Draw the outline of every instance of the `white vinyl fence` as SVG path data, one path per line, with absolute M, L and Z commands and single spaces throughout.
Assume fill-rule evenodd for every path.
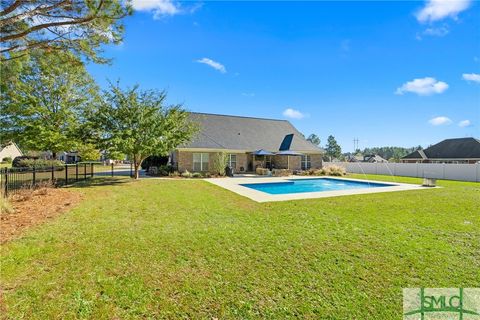
M 350 162 L 324 162 L 323 166 L 334 165 L 338 165 L 344 167 L 348 173 L 373 174 L 415 177 L 425 178 L 423 177 L 441 179 L 467 181 L 480 182 L 480 164 L 445 164 L 423 163 L 372 163 Z

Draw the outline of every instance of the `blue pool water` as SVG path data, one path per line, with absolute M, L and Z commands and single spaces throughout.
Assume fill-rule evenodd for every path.
M 242 186 L 270 194 L 281 194 L 302 193 L 309 192 L 330 191 L 367 188 L 386 187 L 393 186 L 392 184 L 365 182 L 327 178 L 314 178 L 312 179 L 297 179 L 284 182 L 258 183 L 242 184 Z

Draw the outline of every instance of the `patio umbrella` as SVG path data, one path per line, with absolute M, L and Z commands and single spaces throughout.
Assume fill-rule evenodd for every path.
M 295 151 L 289 150 L 283 150 L 285 151 L 280 151 L 275 154 L 275 155 L 286 156 L 287 156 L 287 169 L 289 169 L 289 156 L 301 156 L 304 154 Z
M 263 149 L 259 149 L 261 150 L 257 150 L 251 153 L 254 155 L 263 156 L 271 155 L 274 155 L 274 153 L 267 151 Z
M 269 156 L 274 155 L 274 153 L 267 151 L 263 149 L 259 149 L 261 150 L 257 150 L 251 153 L 256 156 L 263 156 L 264 158 L 264 168 L 266 165 L 266 157 L 264 156 Z

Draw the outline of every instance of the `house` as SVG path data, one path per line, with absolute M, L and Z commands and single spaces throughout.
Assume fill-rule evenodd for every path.
M 371 154 L 369 155 L 357 155 L 353 156 L 348 159 L 348 162 L 358 162 L 377 163 L 385 163 L 389 161 L 376 154 Z
M 20 156 L 24 155 L 23 154 L 17 145 L 12 141 L 10 141 L 3 145 L 0 145 L 0 162 L 5 160 L 3 159 L 8 158 L 12 160 L 16 157 Z
M 217 153 L 224 152 L 228 154 L 228 165 L 236 172 L 252 172 L 258 167 L 298 170 L 322 167 L 323 150 L 305 139 L 303 135 L 288 121 L 283 120 L 201 113 L 189 113 L 189 119 L 199 125 L 199 131 L 190 142 L 176 149 L 171 155 L 171 163 L 178 171 L 182 172 L 186 170 L 195 172 L 204 171 L 211 171 Z
M 401 162 L 406 163 L 476 163 L 480 161 L 480 140 L 472 137 L 465 138 L 447 139 L 442 141 L 423 150 L 418 150 L 402 158 L 401 157 Z

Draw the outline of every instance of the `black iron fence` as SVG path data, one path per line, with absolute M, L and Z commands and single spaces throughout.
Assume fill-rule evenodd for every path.
M 73 164 L 67 164 L 60 166 L 24 168 L 0 168 L 0 196 L 6 197 L 10 194 L 15 193 L 24 188 L 34 188 L 42 184 L 51 184 L 55 186 L 61 186 L 70 185 L 80 181 L 84 181 L 98 177 L 114 177 L 119 176 L 128 177 L 132 177 L 133 173 L 133 168 L 131 164 L 113 165 L 115 164 L 106 165 L 96 162 L 84 162 Z

